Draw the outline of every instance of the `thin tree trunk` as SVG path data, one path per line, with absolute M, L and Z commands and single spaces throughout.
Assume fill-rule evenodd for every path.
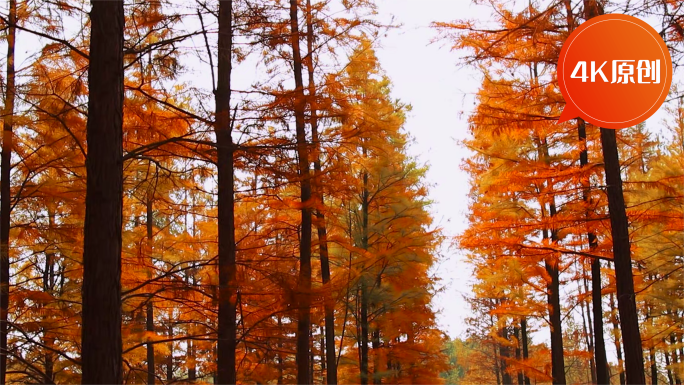
M 672 346 L 672 364 L 676 366 L 680 361 L 682 357 L 678 357 L 677 352 L 675 346 L 677 342 L 677 341 L 675 336 L 673 332 L 669 337 L 670 341 L 670 345 Z M 677 385 L 681 384 L 681 383 L 677 370 L 674 370 L 674 376 L 675 382 Z
M 88 75 L 89 93 L 87 129 L 88 154 L 86 161 L 87 180 L 84 231 L 82 303 L 82 384 L 120 384 L 122 380 L 121 297 L 121 261 L 123 182 L 122 143 L 123 93 L 123 52 L 124 18 L 123 0 L 99 1 L 93 0 L 91 14 L 90 61 Z
M 320 157 L 320 142 L 318 132 L 318 122 L 316 100 L 316 90 L 314 74 L 313 52 L 314 46 L 313 18 L 311 0 L 307 0 L 306 8 L 308 57 L 306 61 L 309 82 L 308 86 L 309 90 L 310 122 L 313 146 L 315 153 L 313 158 L 314 166 L 314 177 L 312 185 L 313 191 L 321 208 L 316 211 L 316 225 L 318 238 L 321 267 L 321 276 L 323 285 L 328 287 L 324 292 L 325 346 L 326 357 L 325 361 L 327 370 L 326 375 L 327 384 L 332 385 L 337 384 L 337 367 L 335 357 L 335 334 L 334 311 L 334 302 L 329 282 L 331 278 L 327 237 L 326 218 L 323 210 L 325 206 L 324 197 L 320 180 L 322 169 Z
M 311 259 L 312 218 L 311 201 L 311 185 L 309 159 L 309 147 L 306 136 L 305 121 L 306 102 L 302 75 L 303 69 L 300 47 L 300 38 L 297 0 L 290 0 L 290 35 L 292 50 L 295 85 L 295 92 L 294 109 L 297 143 L 298 166 L 300 179 L 301 213 L 300 262 L 298 285 L 297 345 L 296 351 L 297 367 L 297 384 L 309 384 L 309 339 L 310 321 Z
M 169 342 L 169 354 L 167 358 L 166 365 L 166 383 L 169 384 L 173 382 L 173 350 L 174 352 L 173 346 L 173 342 Z M 170 319 L 167 332 L 169 340 L 173 338 L 173 327 Z
M 508 372 L 507 368 L 508 364 L 508 360 L 510 357 L 510 348 L 507 346 L 503 346 L 499 345 L 500 357 L 500 361 L 502 377 L 502 381 L 503 385 L 512 385 L 512 376 Z M 505 340 L 508 340 L 508 332 L 506 326 L 500 330 L 500 337 Z
M 216 114 L 215 129 L 217 150 L 218 196 L 218 264 L 219 274 L 218 313 L 217 372 L 218 384 L 236 384 L 236 299 L 237 285 L 235 280 L 236 274 L 236 251 L 234 221 L 234 146 L 232 137 L 231 108 L 231 81 L 232 65 L 231 61 L 233 42 L 232 0 L 219 1 L 218 28 L 218 50 L 217 83 L 215 93 Z
M 16 30 L 15 26 L 16 20 L 16 0 L 9 0 L 9 8 L 7 32 L 7 54 L 6 73 L 7 81 L 5 99 L 5 104 L 3 112 L 3 138 L 0 171 L 0 301 L 0 384 L 4 385 L 6 378 L 8 347 L 7 343 L 9 329 L 8 318 L 10 287 L 10 270 L 9 245 L 11 198 L 11 156 L 13 145 L 13 125 L 15 94 L 15 74 L 14 61 Z
M 667 372 L 668 382 L 669 385 L 674 385 L 674 379 L 672 373 L 672 369 L 670 366 L 670 358 L 668 353 L 664 351 L 663 355 L 665 359 L 666 368 Z
M 651 374 L 651 385 L 657 385 L 658 383 L 658 371 L 657 367 L 656 356 L 655 347 L 653 347 L 649 349 L 650 366 Z
M 601 272 L 601 266 L 600 259 L 594 258 L 591 264 L 592 300 L 593 319 L 594 351 L 594 355 L 596 371 L 596 383 L 600 385 L 610 384 L 603 328 L 603 324 Z M 580 154 L 580 166 L 583 168 L 588 165 L 588 153 L 586 137 L 586 125 L 584 119 L 578 118 L 578 134 L 582 147 Z M 583 201 L 588 204 L 591 201 L 590 194 L 590 183 L 588 178 L 582 178 L 583 190 Z M 591 230 L 586 233 L 590 252 L 595 250 L 598 246 L 598 241 L 596 235 Z M 589 221 L 589 210 L 585 214 Z
M 54 384 L 55 353 L 49 349 L 54 349 L 55 341 L 55 336 L 50 326 L 46 326 L 43 332 L 43 342 L 46 348 L 44 355 L 45 364 L 44 369 L 45 379 L 47 384 Z M 57 298 L 55 291 L 56 279 L 55 270 L 56 258 L 54 250 L 51 248 L 45 254 L 45 267 L 43 273 L 43 291 Z M 48 218 L 48 228 L 51 236 L 54 225 L 55 214 L 49 204 L 47 208 Z M 50 316 L 45 315 L 43 320 L 50 322 Z
M 522 350 L 523 360 L 527 360 L 529 356 L 528 347 L 527 323 L 525 318 L 524 317 L 521 321 L 522 346 Z M 531 385 L 530 379 L 525 372 L 524 375 L 525 385 Z
M 188 375 L 188 382 L 192 382 L 196 381 L 197 377 L 197 372 L 195 356 L 195 348 L 192 340 L 189 340 L 188 343 L 187 353 Z
M 566 384 L 563 344 L 561 308 L 560 302 L 559 257 L 555 255 L 552 258 L 545 261 L 545 268 L 551 280 L 547 285 L 551 335 L 552 370 L 553 384 Z M 548 145 L 545 138 L 539 138 L 539 146 L 540 156 L 548 166 L 549 163 L 549 154 Z M 548 187 L 550 195 L 549 208 L 549 215 L 553 218 L 557 213 L 553 188 L 551 181 L 548 181 Z M 558 236 L 557 229 L 551 227 L 550 232 L 550 237 L 553 244 L 558 243 Z M 544 228 L 543 237 L 549 239 L 548 231 Z M 536 67 L 534 71 L 536 79 Z
M 368 309 L 369 304 L 368 297 L 368 289 L 365 276 L 362 270 L 361 283 L 361 343 L 360 352 L 361 356 L 360 369 L 360 377 L 362 385 L 368 385 L 368 343 L 369 338 Z M 362 208 L 362 250 L 368 250 L 369 244 L 368 226 L 369 218 L 369 212 L 368 173 L 364 170 L 363 175 Z M 364 147 L 363 151 L 364 157 L 366 154 L 366 150 Z
M 614 259 L 618 307 L 625 357 L 625 372 L 627 384 L 645 384 L 645 376 L 642 345 L 638 320 L 631 259 L 628 221 L 624 199 L 618 150 L 616 136 L 616 130 L 600 128 L 603 158 L 604 158 L 606 187 L 611 226 L 611 232 L 613 244 L 613 261 Z M 587 20 L 604 13 L 596 0 L 584 0 Z
M 520 339 L 520 331 L 519 329 L 516 325 L 513 329 L 513 333 L 515 337 L 516 341 L 515 354 L 516 360 L 519 362 L 521 358 Z M 522 371 L 518 370 L 517 375 L 518 385 L 523 385 L 524 382 L 523 373 Z
M 618 366 L 620 382 L 621 385 L 625 385 L 626 381 L 624 368 L 624 364 L 622 352 L 621 338 L 618 320 L 618 314 L 613 313 L 611 317 L 615 339 L 616 354 L 618 361 L 617 366 Z M 609 297 L 610 303 L 610 308 L 615 310 L 615 306 L 614 297 L 612 292 Z
M 147 278 L 151 280 L 152 276 L 153 261 L 151 253 L 153 249 L 153 223 L 154 219 L 153 208 L 153 192 L 150 192 L 146 203 L 147 219 L 146 225 L 149 257 L 150 269 L 150 273 Z M 154 385 L 156 378 L 155 373 L 154 346 L 153 342 L 146 345 L 147 355 L 147 385 Z M 150 333 L 154 333 L 154 309 L 152 296 L 150 296 L 146 306 L 146 330 Z
M 580 304 L 583 331 L 585 335 L 585 343 L 587 347 L 589 353 L 592 355 L 590 359 L 590 381 L 592 384 L 596 384 L 596 370 L 594 358 L 594 350 L 592 342 L 590 336 L 592 332 L 587 330 L 587 321 L 586 316 L 589 312 L 589 307 L 583 299 Z M 587 284 L 586 281 L 584 264 L 582 264 L 582 271 L 583 277 L 582 277 L 584 292 L 581 291 L 579 292 L 580 296 L 588 292 Z M 586 312 L 585 309 L 585 304 L 586 306 Z
M 642 345 L 639 328 L 633 278 L 628 223 L 623 193 L 615 130 L 601 128 L 601 138 L 603 146 L 607 191 L 612 234 L 618 307 L 625 357 L 625 366 L 626 382 L 630 384 L 645 384 L 645 378 Z

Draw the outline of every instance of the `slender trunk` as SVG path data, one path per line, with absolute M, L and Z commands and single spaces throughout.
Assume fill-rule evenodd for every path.
M 362 277 L 361 290 L 361 329 L 360 331 L 361 335 L 360 340 L 361 344 L 360 349 L 360 379 L 362 385 L 367 385 L 369 372 L 368 369 L 368 344 L 369 340 L 368 335 L 369 330 L 368 325 L 368 291 L 364 276 Z
M 507 369 L 508 363 L 510 356 L 510 350 L 509 346 L 505 346 L 499 345 L 500 357 L 500 361 L 502 377 L 502 381 L 503 385 L 512 385 L 512 378 L 510 374 Z M 500 337 L 505 340 L 508 340 L 508 331 L 506 327 L 505 327 L 500 330 Z
M 603 327 L 603 317 L 602 304 L 600 259 L 593 258 L 591 265 L 592 299 L 593 321 L 594 349 L 594 355 L 596 370 L 596 384 L 609 384 L 608 368 Z M 580 161 L 580 167 L 585 168 L 588 164 L 588 154 L 586 134 L 586 122 L 582 119 L 578 117 L 578 136 L 581 144 Z M 582 177 L 582 198 L 585 203 L 590 203 L 591 200 L 590 195 L 590 182 L 588 177 Z M 598 246 L 598 240 L 593 231 L 588 231 L 587 234 L 588 243 L 590 252 L 594 251 Z M 588 209 L 585 213 L 586 219 L 589 220 L 589 213 Z
M 166 383 L 169 384 L 173 382 L 173 376 L 174 378 L 173 371 L 173 342 L 169 342 L 169 354 L 166 361 Z M 173 338 L 173 327 L 170 319 L 167 332 L 169 340 Z
M 298 167 L 300 180 L 301 218 L 300 255 L 300 265 L 298 281 L 298 297 L 297 342 L 296 354 L 297 364 L 297 384 L 309 384 L 309 339 L 310 321 L 311 259 L 312 218 L 311 201 L 311 185 L 309 159 L 309 147 L 306 136 L 305 121 L 306 100 L 305 98 L 302 72 L 303 68 L 300 47 L 300 38 L 297 0 L 290 0 L 290 14 L 291 40 L 295 86 L 295 92 L 294 109 L 297 143 Z
M 376 385 L 382 384 L 381 383 L 382 378 L 380 372 L 380 350 L 380 328 L 376 320 L 373 325 L 373 329 L 371 333 L 371 344 L 373 351 L 373 384 Z M 382 273 L 379 273 L 377 277 L 376 283 L 376 287 L 380 288 L 382 283 Z M 377 306 L 374 302 L 372 306 L 375 312 L 376 310 L 375 317 L 379 316 L 376 309 Z
M 310 337 L 310 347 L 309 352 L 310 350 L 309 359 L 309 377 L 311 381 L 312 385 L 314 383 L 315 373 L 314 369 L 315 363 L 315 358 L 314 349 L 315 351 L 313 335 L 313 330 L 310 330 L 309 339 Z
M 219 1 L 218 29 L 218 52 L 217 83 L 215 93 L 216 117 L 214 130 L 216 134 L 218 186 L 218 261 L 219 277 L 218 310 L 217 375 L 218 384 L 236 384 L 236 378 L 236 299 L 237 285 L 235 281 L 236 271 L 236 254 L 234 218 L 234 146 L 232 137 L 231 108 L 231 82 L 232 64 L 231 60 L 233 40 L 232 0 Z
M 43 343 L 46 347 L 44 355 L 45 364 L 44 368 L 45 382 L 48 384 L 54 384 L 55 353 L 51 349 L 55 349 L 55 336 L 50 326 L 45 326 L 43 333 Z M 57 293 L 55 292 L 56 280 L 55 266 L 56 262 L 56 256 L 54 251 L 51 247 L 45 254 L 45 267 L 43 273 L 43 291 L 57 298 Z M 47 210 L 48 216 L 48 226 L 50 237 L 54 226 L 54 220 L 55 216 L 54 212 L 48 204 Z M 49 325 L 51 316 L 46 315 L 42 318 Z
M 192 340 L 189 340 L 188 343 L 187 353 L 188 375 L 188 382 L 192 382 L 196 381 L 197 377 L 196 361 L 195 356 L 195 348 Z
M 552 370 L 553 384 L 566 384 L 564 359 L 560 297 L 559 256 L 555 254 L 545 261 L 545 268 L 551 280 L 547 285 L 551 335 Z M 549 179 L 547 183 L 550 196 L 549 207 L 549 213 L 550 217 L 554 217 L 557 213 L 552 183 Z M 547 165 L 550 163 L 548 145 L 546 139 L 539 139 L 539 145 L 540 157 L 544 160 Z M 553 244 L 558 243 L 558 236 L 557 229 L 551 227 L 550 232 L 550 237 Z M 546 228 L 543 233 L 544 239 L 549 237 Z
M 372 333 L 372 338 L 371 345 L 374 353 L 373 358 L 373 384 L 376 385 L 381 384 L 380 363 L 380 330 L 376 325 Z
M 516 325 L 513 329 L 513 331 L 515 338 L 516 342 L 515 351 L 515 357 L 518 362 L 520 362 L 521 357 L 520 340 L 520 331 L 519 329 Z M 519 370 L 518 369 L 517 376 L 518 385 L 523 385 L 524 381 L 523 374 L 523 372 Z
M 7 363 L 8 347 L 7 343 L 9 327 L 8 318 L 10 287 L 10 269 L 9 248 L 11 197 L 11 183 L 10 179 L 11 171 L 11 156 L 13 144 L 13 125 L 15 94 L 15 78 L 14 59 L 16 30 L 15 26 L 16 20 L 16 0 L 9 0 L 9 8 L 7 32 L 7 55 L 6 72 L 7 81 L 3 117 L 3 138 L 0 171 L 0 295 L 0 384 L 5 385 Z
M 623 193 L 615 130 L 601 128 L 601 138 L 603 146 L 603 151 L 611 227 L 617 293 L 618 309 L 624 349 L 626 382 L 630 384 L 645 384 L 645 378 L 642 345 L 639 328 L 638 313 L 636 302 L 633 279 L 628 223 Z
M 600 271 L 601 267 L 600 260 L 596 257 L 592 262 L 592 308 L 594 315 L 593 321 L 594 325 L 594 339 L 595 343 L 594 348 L 596 367 L 596 374 L 597 384 L 602 385 L 610 384 L 610 377 L 608 371 L 608 366 L 603 327 L 602 294 L 601 275 Z M 594 240 L 596 239 L 594 235 Z
M 618 361 L 617 366 L 618 366 L 620 382 L 621 385 L 625 385 L 626 383 L 623 358 L 622 352 L 621 337 L 618 320 L 618 315 L 613 312 L 611 318 L 615 340 L 615 344 L 616 354 Z M 609 298 L 610 302 L 610 308 L 615 310 L 615 306 L 614 297 L 612 293 L 611 293 Z
M 335 338 L 334 303 L 329 282 L 331 278 L 327 236 L 326 219 L 323 210 L 325 206 L 324 197 L 320 180 L 322 169 L 320 155 L 320 143 L 318 133 L 318 122 L 316 100 L 316 89 L 314 75 L 314 58 L 313 54 L 314 44 L 313 20 L 311 0 L 307 0 L 306 9 L 308 57 L 306 63 L 308 72 L 310 105 L 310 122 L 314 154 L 313 158 L 314 166 L 314 177 L 312 183 L 313 192 L 317 199 L 321 209 L 316 210 L 316 225 L 318 238 L 321 267 L 321 276 L 323 285 L 328 287 L 324 292 L 325 346 L 326 357 L 325 361 L 327 370 L 326 375 L 327 384 L 332 385 L 337 384 L 337 368 L 335 357 Z
M 361 343 L 360 352 L 361 356 L 360 369 L 361 384 L 364 385 L 368 384 L 368 342 L 369 337 L 368 312 L 369 301 L 368 300 L 368 289 L 365 277 L 363 276 L 364 272 L 362 270 L 361 285 Z M 369 244 L 368 233 L 369 211 L 368 174 L 365 170 L 363 176 L 362 207 L 362 250 L 368 250 Z M 365 157 L 366 151 L 364 147 L 363 153 Z
M 592 342 L 590 336 L 592 332 L 587 330 L 587 321 L 586 316 L 589 312 L 589 307 L 587 303 L 582 299 L 580 303 L 580 308 L 582 320 L 582 324 L 583 330 L 585 337 L 585 343 L 587 347 L 589 353 L 592 355 L 590 359 L 590 381 L 592 384 L 596 384 L 596 370 L 594 358 L 594 351 Z M 580 288 L 579 294 L 581 298 L 588 290 L 586 281 L 584 264 L 582 264 L 583 283 L 584 291 L 583 293 Z M 586 306 L 586 313 L 585 310 L 585 304 Z
M 634 286 L 630 249 L 629 230 L 622 185 L 620 164 L 616 136 L 616 130 L 601 128 L 601 139 L 605 170 L 605 176 L 611 227 L 618 307 L 625 357 L 625 371 L 627 384 L 645 384 L 645 376 L 642 345 L 640 333 Z M 604 13 L 596 0 L 584 0 L 587 20 Z
M 672 347 L 672 364 L 676 366 L 680 361 L 683 357 L 678 357 L 676 348 L 675 347 L 677 343 L 677 341 L 674 333 L 672 333 L 669 338 L 671 347 Z M 677 385 L 681 384 L 680 378 L 677 370 L 674 370 L 674 376 L 675 382 Z
M 499 356 L 498 352 L 499 350 L 495 344 L 494 346 L 494 353 L 495 371 L 497 383 L 497 385 L 501 385 L 501 377 L 500 366 L 500 362 L 498 358 Z
M 521 321 L 522 346 L 522 355 L 524 360 L 527 360 L 529 356 L 528 347 L 527 323 L 525 318 L 524 317 Z M 524 372 L 524 375 L 525 385 L 531 385 L 530 378 Z
M 658 383 L 658 372 L 656 358 L 656 354 L 655 347 L 651 347 L 649 350 L 650 367 L 651 373 L 651 385 L 657 385 Z
M 90 62 L 88 74 L 89 92 L 87 131 L 88 154 L 86 161 L 87 181 L 84 232 L 82 303 L 82 384 L 120 384 L 122 380 L 121 297 L 121 261 L 123 182 L 122 146 L 123 90 L 123 52 L 124 18 L 123 0 L 101 1 L 93 0 L 91 14 Z
M 149 257 L 150 269 L 147 279 L 152 279 L 152 273 L 153 262 L 151 253 L 153 249 L 153 222 L 154 218 L 152 193 L 149 194 L 147 201 L 146 209 L 147 213 L 147 221 L 146 225 Z M 147 385 L 154 385 L 156 377 L 155 376 L 154 344 L 149 342 L 146 346 L 147 352 Z M 146 330 L 152 334 L 154 331 L 154 309 L 152 296 L 150 296 L 146 306 Z
M 282 385 L 283 383 L 284 366 L 283 355 L 283 347 L 282 336 L 283 335 L 279 336 L 277 345 L 278 347 L 278 354 L 277 358 L 278 370 L 278 375 L 277 384 Z M 278 314 L 277 319 L 278 330 L 282 332 L 282 318 Z
M 667 352 L 664 352 L 663 355 L 665 359 L 666 368 L 667 372 L 668 382 L 669 385 L 675 385 L 674 383 L 674 379 L 672 373 L 672 368 L 669 366 L 671 365 L 669 355 Z

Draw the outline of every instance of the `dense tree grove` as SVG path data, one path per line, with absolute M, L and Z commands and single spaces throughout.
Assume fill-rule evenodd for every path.
M 582 22 L 603 13 L 625 13 L 648 18 L 660 18 L 663 28 L 660 32 L 671 51 L 675 66 L 681 61 L 683 13 L 681 1 L 611 3 L 594 0 L 554 2 L 490 2 L 495 14 L 494 24 L 482 25 L 476 19 L 434 24 L 456 48 L 467 51 L 466 63 L 483 69 L 483 80 L 470 121 L 470 138 L 462 144 L 473 153 L 461 166 L 471 177 L 468 228 L 457 240 L 475 271 L 475 284 L 469 300 L 473 313 L 467 338 L 450 347 L 459 361 L 459 381 L 466 383 L 530 384 L 530 380 L 555 383 L 639 384 L 669 381 L 670 385 L 681 383 L 682 369 L 684 271 L 684 169 L 682 165 L 683 105 L 676 89 L 671 96 L 680 103 L 670 109 L 664 132 L 649 131 L 644 125 L 618 131 L 596 127 L 578 118 L 559 125 L 556 121 L 565 104 L 559 91 L 555 68 L 564 39 Z M 533 344 L 529 334 L 546 328 L 548 344 Z M 607 343 L 612 336 L 617 362 L 607 360 Z

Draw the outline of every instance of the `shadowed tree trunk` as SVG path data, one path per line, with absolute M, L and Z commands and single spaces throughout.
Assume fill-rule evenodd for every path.
M 9 8 L 7 32 L 6 84 L 5 103 L 3 114 L 3 138 L 0 171 L 0 284 L 0 384 L 4 385 L 6 377 L 8 345 L 7 344 L 9 327 L 8 322 L 9 296 L 10 261 L 9 256 L 9 240 L 11 200 L 10 178 L 11 172 L 11 156 L 13 144 L 13 126 L 15 91 L 15 78 L 14 59 L 16 30 L 15 26 L 16 20 L 16 0 L 9 0 Z
M 216 114 L 214 131 L 216 136 L 217 155 L 218 191 L 218 267 L 219 271 L 217 365 L 217 380 L 219 384 L 236 384 L 236 378 L 236 300 L 236 252 L 234 222 L 234 146 L 232 136 L 232 126 L 230 114 L 232 64 L 231 60 L 233 41 L 232 0 L 220 0 L 219 5 L 219 15 L 217 83 L 215 93 Z
M 618 361 L 617 366 L 618 366 L 620 383 L 621 385 L 625 385 L 626 383 L 623 358 L 621 341 L 621 337 L 619 327 L 618 315 L 613 312 L 611 319 L 615 338 L 615 342 L 616 356 Z M 610 308 L 615 310 L 615 303 L 613 294 L 611 293 L 609 297 L 610 303 Z
M 528 345 L 527 323 L 524 317 L 521 321 L 521 326 L 522 348 L 522 356 L 525 360 L 529 358 Z M 524 377 L 525 385 L 531 385 L 530 378 L 524 372 Z
M 153 208 L 153 191 L 150 191 L 147 198 L 146 211 L 147 217 L 146 226 L 149 258 L 150 268 L 150 272 L 147 278 L 152 279 L 153 263 L 152 257 L 153 243 L 153 223 L 154 219 Z M 154 385 L 156 380 L 155 373 L 154 344 L 149 342 L 146 346 L 147 360 L 147 385 Z M 146 330 L 152 334 L 154 331 L 154 311 L 152 295 L 151 294 L 146 306 Z
M 294 99 L 294 109 L 297 143 L 298 166 L 300 182 L 301 218 L 300 255 L 300 261 L 298 283 L 298 302 L 297 337 L 296 359 L 297 363 L 297 384 L 309 384 L 309 342 L 310 320 L 311 262 L 312 213 L 311 206 L 311 185 L 309 159 L 309 147 L 307 142 L 305 126 L 305 118 L 306 102 L 302 75 L 303 67 L 300 48 L 300 38 L 297 0 L 290 0 L 290 35 L 292 50 L 295 85 Z
M 604 158 L 606 187 L 611 226 L 617 297 L 625 359 L 625 381 L 630 384 L 645 384 L 645 378 L 643 354 L 634 287 L 628 223 L 622 185 L 621 174 L 616 136 L 616 130 L 600 128 L 603 158 Z M 600 4 L 595 0 L 584 0 L 584 4 L 587 20 L 603 14 Z
M 318 238 L 321 267 L 321 277 L 324 286 L 329 284 L 331 278 L 327 237 L 326 219 L 323 211 L 324 205 L 324 197 L 320 183 L 322 169 L 320 157 L 320 143 L 318 133 L 318 122 L 316 100 L 316 89 L 314 75 L 313 53 L 314 45 L 313 18 L 311 0 L 307 0 L 306 7 L 308 56 L 306 63 L 308 72 L 310 105 L 310 124 L 312 132 L 312 140 L 315 153 L 313 159 L 315 176 L 313 180 L 312 186 L 321 209 L 316 210 L 316 226 Z M 337 371 L 335 347 L 334 301 L 329 287 L 324 293 L 325 346 L 321 348 L 325 351 L 325 359 L 321 358 L 326 374 L 327 385 L 337 384 Z
M 88 154 L 86 160 L 87 181 L 84 232 L 82 304 L 82 384 L 122 384 L 121 299 L 121 261 L 123 174 L 122 162 L 123 81 L 124 75 L 123 58 L 124 16 L 123 0 L 99 1 L 93 0 L 91 14 L 90 62 L 88 73 L 89 93 L 87 131 Z

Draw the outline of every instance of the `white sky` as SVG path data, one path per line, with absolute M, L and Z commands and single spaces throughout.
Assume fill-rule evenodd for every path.
M 460 170 L 461 160 L 468 154 L 456 141 L 466 137 L 468 112 L 473 108 L 473 95 L 480 86 L 480 77 L 474 69 L 457 66 L 460 53 L 452 52 L 447 42 L 430 43 L 436 36 L 436 30 L 429 27 L 433 21 L 449 21 L 457 19 L 486 17 L 484 7 L 472 5 L 469 0 L 379 0 L 378 4 L 381 15 L 394 15 L 397 23 L 404 24 L 400 29 L 391 31 L 381 42 L 381 48 L 376 51 L 382 66 L 393 83 L 393 96 L 411 104 L 414 108 L 408 117 L 406 128 L 416 140 L 410 152 L 430 166 L 427 176 L 427 182 L 432 185 L 430 196 L 435 202 L 433 209 L 436 224 L 442 227 L 446 236 L 453 237 L 466 228 L 467 196 L 469 188 L 467 175 Z M 462 320 L 470 310 L 462 295 L 469 292 L 470 269 L 463 261 L 458 250 L 444 246 L 442 262 L 434 270 L 445 290 L 438 294 L 433 303 L 438 312 L 438 321 L 441 328 L 453 338 L 461 335 L 466 330 Z

